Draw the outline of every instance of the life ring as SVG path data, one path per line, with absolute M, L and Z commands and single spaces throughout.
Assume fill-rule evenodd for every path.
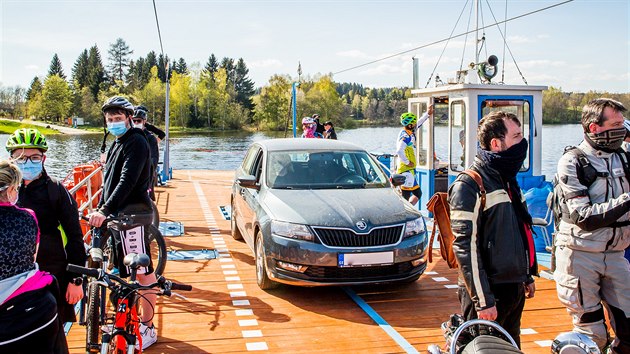
M 75 166 L 62 182 L 65 187 L 70 190 L 81 183 L 84 179 L 97 169 L 103 165 L 99 162 L 95 161 L 90 163 Z M 93 197 L 102 188 L 103 180 L 103 174 L 101 170 L 90 178 L 90 193 L 88 193 L 87 183 L 76 190 L 74 197 L 79 207 L 87 203 L 90 195 Z M 80 224 L 83 232 L 85 235 L 89 230 L 89 225 L 85 220 L 80 220 Z M 96 208 L 98 204 L 99 198 L 97 197 L 92 200 L 91 207 Z M 84 216 L 89 214 L 89 208 L 85 208 L 82 213 Z

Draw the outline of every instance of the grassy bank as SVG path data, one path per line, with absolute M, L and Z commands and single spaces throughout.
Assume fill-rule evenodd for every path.
M 0 120 L 0 134 L 12 134 L 16 130 L 20 128 L 34 128 L 38 130 L 45 135 L 49 135 L 60 134 L 60 132 L 56 130 L 43 127 L 36 125 L 14 121 L 4 120 Z

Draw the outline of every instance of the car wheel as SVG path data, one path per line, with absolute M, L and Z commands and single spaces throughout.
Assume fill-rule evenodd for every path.
M 236 215 L 234 206 L 234 202 L 232 199 L 231 206 L 231 214 L 230 218 L 231 224 L 231 236 L 236 240 L 242 240 L 243 238 L 241 233 L 239 229 L 238 228 L 236 221 Z
M 259 230 L 256 236 L 255 247 L 255 252 L 256 274 L 257 282 L 259 286 L 262 290 L 267 290 L 275 288 L 278 286 L 278 283 L 270 279 L 267 274 L 267 268 L 265 258 L 266 258 L 264 246 L 264 242 L 262 233 Z

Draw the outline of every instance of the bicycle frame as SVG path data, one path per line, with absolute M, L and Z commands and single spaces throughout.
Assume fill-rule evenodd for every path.
M 142 353 L 142 338 L 139 331 L 139 325 L 140 321 L 138 316 L 136 303 L 138 297 L 134 291 L 128 291 L 128 294 L 124 297 L 116 300 L 115 308 L 116 308 L 114 327 L 112 333 L 104 333 L 101 350 L 101 354 L 107 354 L 112 339 L 117 352 L 126 352 L 129 354 L 134 354 L 136 341 L 139 341 L 139 353 Z M 116 294 L 118 297 L 120 294 Z

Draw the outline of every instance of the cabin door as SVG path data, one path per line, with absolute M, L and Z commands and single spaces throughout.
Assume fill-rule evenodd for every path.
M 417 206 L 422 211 L 426 214 L 426 204 L 434 192 L 434 180 L 435 172 L 433 164 L 434 148 L 434 134 L 433 119 L 428 119 L 422 126 L 417 129 L 416 134 L 416 178 L 422 194 Z M 426 112 L 431 101 L 430 97 L 420 97 L 409 101 L 409 110 L 419 118 Z

